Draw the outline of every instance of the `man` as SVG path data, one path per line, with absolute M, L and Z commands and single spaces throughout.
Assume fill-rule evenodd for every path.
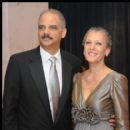
M 79 59 L 72 55 L 66 52 L 59 49 L 60 47 L 61 39 L 65 37 L 67 31 L 66 26 L 65 20 L 62 14 L 58 11 L 54 9 L 49 9 L 43 12 L 42 12 L 39 18 L 38 27 L 38 34 L 40 46 L 32 50 L 13 55 L 10 59 L 7 69 L 5 80 L 5 85 L 3 101 L 3 130 L 72 130 L 71 111 L 71 99 L 72 83 L 73 75 L 80 70 L 81 63 Z M 56 111 L 56 115 L 54 115 L 53 98 L 52 99 L 50 80 L 49 76 L 51 75 L 50 72 L 51 64 L 50 57 L 56 56 L 56 67 L 58 76 L 60 93 L 60 97 L 58 103 L 58 110 Z M 58 95 L 56 91 L 55 95 Z
M 18 54 L 13 55 L 10 59 L 7 70 L 5 78 L 5 88 L 3 102 L 3 119 L 4 123 L 3 124 L 4 130 L 55 130 L 53 129 L 60 130 L 72 130 L 71 127 L 71 92 L 72 80 L 73 76 L 80 68 L 80 60 L 74 56 L 66 52 L 59 49 L 60 45 L 61 39 L 65 37 L 66 33 L 66 27 L 64 18 L 60 12 L 56 10 L 50 9 L 42 13 L 39 18 L 38 29 L 38 34 L 40 46 L 35 49 L 25 52 Z M 57 116 L 54 122 L 52 116 L 53 111 L 52 110 L 51 95 L 49 89 L 49 70 L 51 64 L 49 60 L 52 54 L 53 55 L 58 58 L 56 63 L 58 74 L 60 85 L 60 98 Z

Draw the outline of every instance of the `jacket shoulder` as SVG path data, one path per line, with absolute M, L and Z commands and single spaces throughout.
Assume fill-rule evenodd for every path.
M 71 63 L 76 62 L 81 64 L 81 62 L 80 58 L 79 58 L 76 56 L 66 51 L 63 51 L 62 49 L 61 54 L 65 59 Z
M 14 59 L 14 58 L 18 59 L 21 58 L 19 59 L 29 57 L 37 52 L 38 52 L 38 48 L 39 47 L 35 48 L 21 52 L 16 53 L 11 55 L 10 58 L 10 59 Z

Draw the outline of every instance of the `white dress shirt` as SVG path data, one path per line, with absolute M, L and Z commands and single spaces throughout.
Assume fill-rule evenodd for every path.
M 52 102 L 50 93 L 52 92 L 50 92 L 49 83 L 49 72 L 51 64 L 50 57 L 51 57 L 53 56 L 51 55 L 40 46 L 40 53 L 42 60 L 42 64 L 44 72 L 46 82 L 48 94 L 50 103 L 51 112 L 53 113 Z M 62 66 L 61 59 L 60 48 L 55 55 L 52 55 L 55 56 L 57 58 L 56 63 L 56 67 L 58 75 L 59 82 L 60 88 L 60 94 L 61 96 L 62 88 Z

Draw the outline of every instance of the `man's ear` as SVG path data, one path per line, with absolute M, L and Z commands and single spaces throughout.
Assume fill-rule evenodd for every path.
M 62 38 L 65 38 L 67 32 L 67 28 L 64 28 L 62 34 Z

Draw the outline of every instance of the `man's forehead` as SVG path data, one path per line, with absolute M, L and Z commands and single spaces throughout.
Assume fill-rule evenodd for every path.
M 55 13 L 51 12 L 48 12 L 41 14 L 40 18 L 55 17 L 58 17 L 56 18 L 60 19 L 59 15 Z
M 49 24 L 39 23 L 39 25 L 46 26 L 57 26 L 58 27 L 60 25 L 56 24 Z
M 62 19 L 59 14 L 58 14 L 54 12 L 46 12 L 42 14 L 41 15 L 39 20 L 39 24 L 43 24 L 47 26 L 59 26 L 63 27 L 64 25 L 64 21 L 62 21 Z

